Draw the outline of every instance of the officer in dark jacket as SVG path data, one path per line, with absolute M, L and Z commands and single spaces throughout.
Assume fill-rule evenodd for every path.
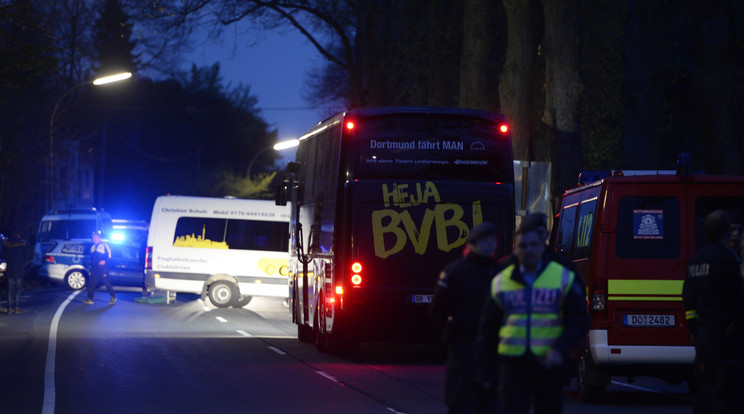
M 564 383 L 566 363 L 572 351 L 581 344 L 588 328 L 588 314 L 583 284 L 577 274 L 554 260 L 545 260 L 544 236 L 539 226 L 523 222 L 517 231 L 515 245 L 516 262 L 501 270 L 492 281 L 489 298 L 484 307 L 476 344 L 476 380 L 488 383 L 490 376 L 487 370 L 498 360 L 499 400 L 504 413 L 526 414 L 534 400 L 534 413 L 539 414 L 552 414 L 562 412 Z
M 5 274 L 8 284 L 8 306 L 7 313 L 11 314 L 15 308 L 15 313 L 19 314 L 22 312 L 19 303 L 23 281 L 25 264 L 28 258 L 28 253 L 26 241 L 21 238 L 19 232 L 14 231 L 9 239 L 3 240 L 2 252 L 2 256 L 6 261 L 7 268 Z
M 736 383 L 741 381 L 741 355 L 736 344 L 744 324 L 744 295 L 738 260 L 734 252 L 725 246 L 729 236 L 730 215 L 725 211 L 717 210 L 705 217 L 704 228 L 708 243 L 689 260 L 687 276 L 683 286 L 683 301 L 689 328 L 693 337 L 696 353 L 696 366 L 698 377 L 702 382 L 697 395 L 696 412 L 729 413 L 744 413 L 744 403 L 738 395 L 741 391 Z
M 468 253 L 465 257 L 450 264 L 441 272 L 435 291 L 430 313 L 432 321 L 438 328 L 443 330 L 443 339 L 448 348 L 448 357 L 445 388 L 445 401 L 449 409 L 448 413 L 465 413 L 488 412 L 488 406 L 497 407 L 496 401 L 483 400 L 479 389 L 473 379 L 474 364 L 473 349 L 478 323 L 492 278 L 495 274 L 496 263 L 493 257 L 497 246 L 495 225 L 486 222 L 476 225 L 471 231 L 468 237 Z

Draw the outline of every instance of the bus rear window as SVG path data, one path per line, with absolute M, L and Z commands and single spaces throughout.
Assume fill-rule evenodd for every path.
M 354 178 L 361 179 L 419 179 L 423 177 L 435 180 L 500 181 L 511 182 L 513 170 L 509 137 L 499 132 L 497 125 L 477 118 L 443 117 L 432 118 L 414 117 L 402 117 L 369 118 L 358 124 L 350 140 L 356 149 L 355 153 Z
M 626 259 L 670 259 L 677 258 L 680 253 L 680 209 L 678 200 L 673 197 L 623 197 L 619 203 L 617 227 L 617 256 Z

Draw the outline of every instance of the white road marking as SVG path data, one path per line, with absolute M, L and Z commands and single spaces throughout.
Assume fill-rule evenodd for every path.
M 56 343 L 59 320 L 63 311 L 66 307 L 73 299 L 77 295 L 83 290 L 76 290 L 63 302 L 57 310 L 53 318 L 50 329 L 44 379 L 44 394 L 42 414 L 54 414 L 56 393 L 55 384 Z
M 283 351 L 277 348 L 272 346 L 268 346 L 268 348 L 277 353 L 281 355 L 285 355 L 287 354 Z
M 334 377 L 322 371 L 314 371 L 318 374 L 336 383 L 340 382 Z
M 217 320 L 223 323 L 227 323 L 228 322 L 225 318 L 221 317 L 217 316 L 219 317 L 216 317 Z
M 399 412 L 392 408 L 388 407 L 386 407 L 387 409 L 388 410 L 396 414 L 406 414 L 403 412 Z
M 236 330 L 236 332 L 237 332 L 241 335 L 247 337 L 252 337 L 252 335 L 251 334 L 246 332 L 242 330 Z
M 648 388 L 641 387 L 629 384 L 616 381 L 611 381 L 612 383 L 613 384 L 630 388 L 643 391 L 655 393 L 663 393 L 660 391 Z

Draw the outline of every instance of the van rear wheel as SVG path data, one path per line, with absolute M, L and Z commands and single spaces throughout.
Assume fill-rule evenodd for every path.
M 220 280 L 210 285 L 208 294 L 211 302 L 217 307 L 224 308 L 232 306 L 238 301 L 239 293 L 238 288 L 232 282 Z

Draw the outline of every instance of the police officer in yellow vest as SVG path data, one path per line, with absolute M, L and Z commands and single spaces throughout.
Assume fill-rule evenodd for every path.
M 517 263 L 509 265 L 494 278 L 491 284 L 490 298 L 486 303 L 481 320 L 476 346 L 476 366 L 480 371 L 492 365 L 493 358 L 498 358 L 499 379 L 498 392 L 504 414 L 527 413 L 534 400 L 534 413 L 561 413 L 562 409 L 566 362 L 572 350 L 581 345 L 588 328 L 588 315 L 584 289 L 581 279 L 573 272 L 554 261 L 544 259 L 545 244 L 539 228 L 531 223 L 523 223 L 517 231 L 515 245 Z M 479 371 L 475 378 L 485 380 L 491 376 L 487 372 Z M 490 384 L 481 384 L 488 389 Z

